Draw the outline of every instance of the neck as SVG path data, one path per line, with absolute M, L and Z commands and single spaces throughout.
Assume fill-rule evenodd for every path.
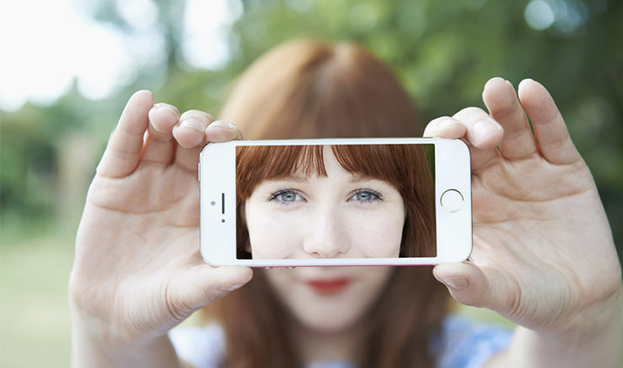
M 310 329 L 305 326 L 295 323 L 292 330 L 295 343 L 303 362 L 332 361 L 353 361 L 357 355 L 357 348 L 360 343 L 360 339 L 363 334 L 363 328 L 356 326 L 338 331 L 315 331 Z

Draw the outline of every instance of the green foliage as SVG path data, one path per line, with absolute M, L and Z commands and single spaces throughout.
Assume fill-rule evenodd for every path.
M 548 4 L 568 15 L 559 19 L 547 30 L 538 31 L 528 27 L 524 12 L 529 1 L 451 0 L 241 0 L 244 11 L 229 33 L 231 60 L 221 71 L 196 70 L 182 64 L 179 43 L 183 36 L 183 1 L 156 0 L 160 15 L 156 27 L 165 39 L 165 55 L 161 67 L 166 71 L 164 83 L 154 83 L 153 70 L 144 69 L 120 92 L 106 100 L 97 102 L 86 101 L 74 91 L 48 107 L 26 106 L 17 113 L 2 115 L 2 207 L 23 208 L 27 214 L 50 200 L 28 184 L 33 172 L 43 179 L 53 175 L 55 151 L 63 134 L 73 130 L 89 131 L 103 146 L 127 99 L 134 89 L 154 88 L 156 99 L 174 104 L 182 110 L 199 109 L 217 113 L 226 96 L 231 82 L 254 60 L 269 49 L 283 42 L 299 38 L 356 42 L 362 44 L 391 66 L 411 95 L 425 121 L 441 115 L 451 115 L 467 105 L 483 106 L 479 95 L 486 80 L 494 76 L 502 76 L 516 85 L 524 78 L 533 78 L 543 83 L 552 93 L 565 117 L 574 141 L 592 169 L 613 226 L 617 243 L 623 244 L 623 129 L 623 47 L 623 3 L 617 0 L 547 0 Z M 132 30 L 119 14 L 114 0 L 98 0 L 91 10 L 93 18 L 127 32 Z
M 59 205 L 57 172 L 59 147 L 68 133 L 76 131 L 83 131 L 95 137 L 103 145 L 106 141 L 123 106 L 123 102 L 118 104 L 111 100 L 105 100 L 97 102 L 89 101 L 80 96 L 75 88 L 50 106 L 37 106 L 29 103 L 16 112 L 2 112 L 0 118 L 0 176 L 1 182 L 0 203 L 0 212 L 4 220 L 8 217 L 21 217 L 26 223 L 35 219 L 53 218 L 56 214 L 55 208 Z
M 592 170 L 611 222 L 617 244 L 623 248 L 623 147 L 623 43 L 623 4 L 619 1 L 549 1 L 550 5 L 563 4 L 569 12 L 575 8 L 586 19 L 574 29 L 564 28 L 564 18 L 545 31 L 535 31 L 528 26 L 524 17 L 524 10 L 529 1 L 506 2 L 481 0 L 393 1 L 371 0 L 272 1 L 264 2 L 245 0 L 245 13 L 236 24 L 231 38 L 242 41 L 237 63 L 231 65 L 239 72 L 258 56 L 275 45 L 294 38 L 311 38 L 338 41 L 351 41 L 363 44 L 393 68 L 411 95 L 425 121 L 444 115 L 450 115 L 467 106 L 483 106 L 480 96 L 485 81 L 494 76 L 504 77 L 516 85 L 524 78 L 532 78 L 541 82 L 550 90 L 565 118 L 575 143 Z M 289 5 L 295 3 L 310 4 L 305 10 Z
M 8 209 L 18 211 L 24 215 L 45 214 L 50 208 L 54 188 L 50 188 L 53 168 L 52 160 L 53 150 L 51 142 L 47 138 L 45 132 L 29 122 L 44 120 L 45 114 L 42 110 L 28 105 L 18 114 L 2 114 L 2 130 L 0 136 L 0 154 L 2 158 L 0 177 L 2 188 L 0 195 L 3 213 Z

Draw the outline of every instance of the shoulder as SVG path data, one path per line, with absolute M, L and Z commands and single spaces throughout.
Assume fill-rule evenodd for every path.
M 179 358 L 190 363 L 197 368 L 215 368 L 220 366 L 225 352 L 225 335 L 220 325 L 216 324 L 211 324 L 206 326 L 192 327 L 178 327 L 170 331 L 168 335 L 174 347 Z
M 432 343 L 432 348 L 439 355 L 438 368 L 479 368 L 498 352 L 506 348 L 510 343 L 512 335 L 512 330 L 492 325 L 478 323 L 459 316 L 450 316 L 444 321 L 439 335 Z M 219 367 L 225 353 L 225 337 L 224 332 L 218 323 L 200 327 L 179 327 L 170 331 L 169 336 L 179 357 L 199 368 L 214 368 Z M 323 367 L 350 367 L 350 365 L 342 363 L 336 365 L 315 363 L 309 366 L 314 368 Z
M 439 355 L 438 368 L 480 368 L 497 353 L 509 346 L 512 336 L 512 330 L 494 325 L 475 322 L 460 316 L 450 316 L 443 322 L 440 336 L 433 342 L 433 348 Z

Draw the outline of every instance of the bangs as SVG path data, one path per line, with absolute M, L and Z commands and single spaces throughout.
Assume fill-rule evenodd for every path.
M 422 148 L 418 145 L 393 144 L 391 145 L 336 145 L 332 146 L 332 151 L 340 166 L 346 171 L 350 173 L 362 176 L 385 181 L 391 184 L 398 189 L 405 188 L 406 184 L 411 183 L 417 168 L 424 163 L 425 158 Z
M 324 165 L 323 154 L 323 146 L 318 145 L 310 146 L 236 146 L 236 176 L 237 196 L 243 201 L 248 199 L 257 185 L 266 180 L 288 177 L 296 174 L 308 177 L 313 175 L 326 177 L 327 175 Z
M 237 146 L 236 151 L 236 162 L 237 192 L 240 200 L 246 201 L 251 195 L 256 186 L 263 181 L 292 176 L 308 177 L 312 176 L 327 177 L 325 168 L 322 145 L 312 145 L 310 146 Z M 400 190 L 410 186 L 419 167 L 427 167 L 424 150 L 418 145 L 395 144 L 397 145 L 331 145 L 332 152 L 340 166 L 349 173 L 361 176 L 385 181 Z

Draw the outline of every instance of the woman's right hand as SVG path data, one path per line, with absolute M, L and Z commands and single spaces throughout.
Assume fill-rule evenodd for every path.
M 89 191 L 77 236 L 75 261 L 70 278 L 70 293 L 74 333 L 109 352 L 147 345 L 157 339 L 196 310 L 222 297 L 250 280 L 253 271 L 243 267 L 212 267 L 203 261 L 199 251 L 199 190 L 197 172 L 200 151 L 209 142 L 224 141 L 240 138 L 240 132 L 232 124 L 214 121 L 210 115 L 197 111 L 189 111 L 180 116 L 176 108 L 166 104 L 155 104 L 149 91 L 139 91 L 131 97 L 109 142 Z

